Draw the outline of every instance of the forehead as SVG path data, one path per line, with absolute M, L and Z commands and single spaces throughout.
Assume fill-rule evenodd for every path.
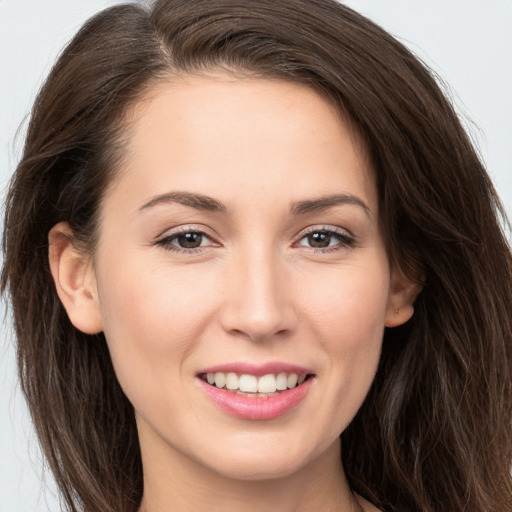
M 306 86 L 288 81 L 246 77 L 238 78 L 222 73 L 205 76 L 181 76 L 152 87 L 143 99 L 132 108 L 127 117 L 128 143 L 117 186 L 122 188 L 127 196 L 147 197 L 173 189 L 192 190 L 228 201 L 249 191 L 258 190 L 262 193 L 279 190 L 283 199 L 300 200 L 304 196 L 331 194 L 336 187 L 357 189 L 358 193 L 367 195 L 367 203 L 375 200 L 374 180 L 359 137 L 344 119 L 332 102 Z

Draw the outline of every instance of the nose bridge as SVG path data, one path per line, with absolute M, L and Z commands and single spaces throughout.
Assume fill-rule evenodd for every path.
M 278 334 L 283 334 L 292 330 L 295 322 L 290 296 L 283 278 L 284 264 L 276 250 L 270 245 L 252 245 L 242 250 L 234 257 L 229 266 L 228 289 L 223 317 L 223 327 L 230 332 L 242 333 L 252 339 L 263 339 Z

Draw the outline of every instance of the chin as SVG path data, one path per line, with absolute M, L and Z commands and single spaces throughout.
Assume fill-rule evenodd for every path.
M 245 481 L 261 481 L 285 478 L 296 473 L 305 467 L 307 463 L 306 459 L 300 460 L 294 460 L 290 459 L 284 460 L 278 460 L 273 457 L 267 457 L 266 460 L 258 459 L 260 460 L 229 460 L 224 462 L 219 468 L 212 468 L 218 473 L 227 478 Z
M 212 458 L 214 463 L 209 466 L 217 473 L 229 478 L 247 481 L 258 481 L 285 478 L 303 470 L 325 455 L 325 453 L 318 453 L 314 446 L 309 446 L 304 443 L 293 443 L 290 439 L 277 442 L 266 442 L 260 439 L 252 439 L 248 435 L 242 447 L 237 443 L 223 450 L 223 453 L 215 453 Z M 339 448 L 333 446 L 338 458 Z

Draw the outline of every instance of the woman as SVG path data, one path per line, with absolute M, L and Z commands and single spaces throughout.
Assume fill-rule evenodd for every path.
M 404 47 L 363 17 L 332 1 L 166 1 L 158 1 L 148 10 L 133 4 L 110 8 L 87 23 L 61 56 L 35 103 L 23 156 L 10 187 L 6 212 L 2 285 L 12 296 L 23 388 L 44 450 L 70 510 L 365 510 L 510 510 L 510 416 L 511 306 L 510 252 L 499 225 L 500 206 L 492 185 L 453 111 L 428 72 Z

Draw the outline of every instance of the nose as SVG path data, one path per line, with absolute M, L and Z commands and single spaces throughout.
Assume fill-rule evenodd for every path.
M 254 252 L 241 255 L 229 264 L 228 276 L 225 280 L 225 290 L 224 304 L 220 315 L 220 319 L 223 329 L 231 334 L 245 337 L 254 341 L 287 336 L 295 330 L 297 322 L 297 318 L 292 299 L 293 293 L 292 282 L 278 257 L 272 255 L 271 250 Z

